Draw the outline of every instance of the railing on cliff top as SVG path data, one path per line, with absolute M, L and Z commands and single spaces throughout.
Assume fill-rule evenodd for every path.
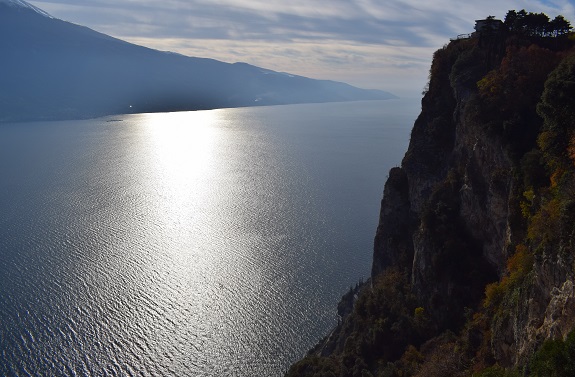
M 475 33 L 470 33 L 466 34 L 459 34 L 456 38 L 452 38 L 449 40 L 454 41 L 459 40 L 472 38 L 473 37 Z

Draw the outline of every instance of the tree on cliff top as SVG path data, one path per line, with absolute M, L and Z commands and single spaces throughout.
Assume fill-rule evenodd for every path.
M 509 10 L 505 18 L 504 24 L 509 31 L 534 36 L 557 36 L 569 33 L 572 28 L 571 24 L 561 15 L 556 16 L 552 21 L 545 13 L 538 13 L 526 12 L 524 9 L 518 12 L 514 10 Z

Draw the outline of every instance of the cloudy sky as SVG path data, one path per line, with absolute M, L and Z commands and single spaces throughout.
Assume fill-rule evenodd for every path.
M 245 62 L 270 69 L 317 78 L 343 81 L 361 87 L 387 90 L 401 96 L 419 96 L 425 85 L 433 52 L 459 34 L 473 32 L 474 20 L 492 15 L 502 19 L 509 9 L 544 12 L 552 18 L 561 13 L 575 25 L 575 0 L 569 0 L 485 0 L 479 1 L 457 0 L 193 0 L 37 0 L 28 1 L 58 18 L 83 25 L 118 38 L 157 49 L 178 52 L 186 55 L 211 58 L 229 62 Z

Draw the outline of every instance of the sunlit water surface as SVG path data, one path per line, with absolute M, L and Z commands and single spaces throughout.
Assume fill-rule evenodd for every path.
M 0 376 L 279 376 L 336 323 L 336 303 L 343 292 L 369 273 L 373 240 L 383 185 L 389 168 L 398 164 L 407 146 L 409 131 L 419 109 L 417 101 L 396 100 L 388 101 L 235 109 L 163 114 L 142 114 L 82 121 L 0 124 Z

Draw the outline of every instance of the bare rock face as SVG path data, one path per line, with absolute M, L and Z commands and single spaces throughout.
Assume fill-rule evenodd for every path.
M 472 237 L 481 242 L 482 254 L 492 266 L 494 266 L 499 274 L 503 273 L 505 260 L 507 256 L 506 249 L 511 237 L 508 220 L 509 216 L 509 196 L 512 189 L 512 164 L 505 152 L 501 141 L 488 136 L 470 120 L 465 120 L 465 100 L 461 99 L 460 105 L 462 114 L 458 120 L 455 139 L 455 158 L 463 164 L 463 179 L 459 194 L 461 201 L 460 215 Z
M 565 338 L 569 332 L 575 325 L 575 285 L 572 279 L 567 280 L 559 287 L 554 288 L 551 294 L 551 298 L 545 312 L 544 321 L 541 327 L 535 332 L 538 336 L 546 339 L 551 338 L 555 339 L 560 338 Z
M 564 256 L 544 256 L 535 261 L 531 284 L 528 289 L 518 293 L 518 299 L 511 309 L 508 316 L 496 320 L 492 343 L 495 356 L 501 364 L 510 366 L 525 363 L 542 342 L 549 339 L 565 339 L 570 331 L 575 327 L 575 278 L 572 267 L 573 260 Z
M 431 77 L 430 91 L 422 101 L 422 111 L 413 128 L 409 147 L 400 167 L 391 171 L 385 187 L 380 219 L 375 241 L 372 278 L 389 266 L 401 266 L 411 277 L 414 292 L 439 324 L 439 328 L 453 328 L 461 323 L 465 307 L 473 307 L 481 298 L 485 284 L 496 279 L 504 268 L 508 238 L 508 197 L 511 187 L 511 164 L 504 152 L 500 142 L 489 137 L 481 127 L 466 117 L 466 103 L 473 91 L 451 82 L 450 77 L 453 61 L 446 60 L 436 71 L 441 73 Z
M 390 172 L 384 190 L 384 194 L 382 202 L 379 223 L 373 247 L 377 250 L 386 250 L 386 253 L 375 253 L 372 265 L 372 276 L 376 276 L 382 272 L 386 266 L 403 266 L 403 270 L 408 270 L 413 258 L 413 242 L 410 236 L 411 216 L 411 209 L 410 207 L 407 176 L 403 170 L 399 168 L 393 168 Z

